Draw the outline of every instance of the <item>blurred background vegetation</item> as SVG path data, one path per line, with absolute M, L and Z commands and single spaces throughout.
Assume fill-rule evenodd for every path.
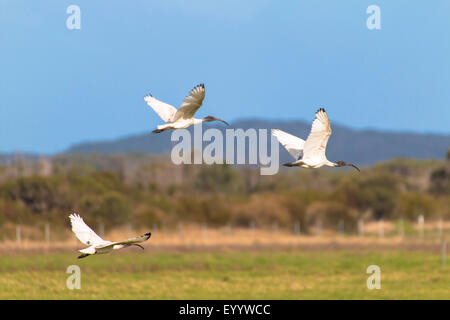
M 103 155 L 99 154 L 81 155 L 61 155 L 31 159 L 17 154 L 14 159 L 0 166 L 0 226 L 4 239 L 13 230 L 15 225 L 34 226 L 51 225 L 53 229 L 68 229 L 68 215 L 74 211 L 83 216 L 86 222 L 96 229 L 101 223 L 106 228 L 128 225 L 135 228 L 174 228 L 180 223 L 220 227 L 228 225 L 259 228 L 276 226 L 280 228 L 290 228 L 297 223 L 302 226 L 302 232 L 308 233 L 319 224 L 325 228 L 337 229 L 342 220 L 345 232 L 356 232 L 358 221 L 396 220 L 403 219 L 406 223 L 416 221 L 420 214 L 428 220 L 439 219 L 450 219 L 450 151 L 446 160 L 428 160 L 396 159 L 363 168 L 361 174 L 353 170 L 325 169 L 315 170 L 282 168 L 278 174 L 273 176 L 260 176 L 258 168 L 223 165 L 173 165 L 168 157 L 142 154 Z

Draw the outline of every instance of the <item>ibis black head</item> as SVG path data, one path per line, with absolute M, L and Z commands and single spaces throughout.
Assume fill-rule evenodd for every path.
M 204 117 L 203 120 L 205 122 L 219 121 L 224 123 L 229 126 L 229 124 L 225 121 L 221 119 L 211 116 L 206 116 L 208 117 Z
M 337 161 L 335 164 L 336 167 L 350 166 L 354 168 L 360 172 L 360 170 L 356 165 L 349 163 L 347 163 L 343 161 Z

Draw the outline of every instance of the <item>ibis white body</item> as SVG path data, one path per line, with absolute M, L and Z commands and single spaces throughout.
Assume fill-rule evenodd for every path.
M 71 222 L 72 230 L 78 239 L 83 243 L 90 246 L 86 248 L 78 251 L 82 253 L 78 258 L 83 258 L 91 255 L 108 253 L 114 250 L 118 250 L 124 248 L 134 245 L 139 247 L 143 249 L 144 248 L 137 243 L 143 242 L 149 239 L 152 233 L 146 233 L 145 235 L 134 238 L 127 239 L 122 241 L 114 242 L 104 240 L 95 233 L 84 221 L 78 214 L 71 214 L 69 217 Z
M 105 240 L 105 245 L 104 247 L 100 246 L 94 246 L 94 245 L 84 249 L 79 250 L 79 252 L 91 255 L 96 254 L 103 254 L 108 253 L 114 250 L 118 250 L 123 248 L 128 247 L 128 246 L 121 244 L 109 245 L 113 243 Z
M 196 124 L 213 121 L 221 121 L 228 125 L 226 121 L 210 116 L 200 119 L 194 118 L 194 115 L 201 106 L 205 97 L 205 88 L 203 84 L 200 84 L 192 89 L 187 97 L 183 101 L 178 110 L 174 107 L 155 98 L 150 94 L 144 97 L 144 99 L 148 105 L 157 113 L 166 124 L 158 125 L 156 130 L 152 131 L 155 133 L 159 133 L 171 129 L 184 129 Z
M 306 168 L 319 168 L 323 166 L 336 167 L 351 166 L 359 171 L 359 168 L 350 163 L 345 163 L 344 161 L 332 162 L 327 159 L 326 154 L 326 147 L 332 132 L 329 119 L 326 111 L 321 107 L 317 112 L 312 124 L 311 131 L 306 141 L 300 138 L 285 132 L 278 129 L 272 129 L 271 132 L 286 149 L 295 159 L 294 162 L 283 164 L 290 167 L 296 166 Z
M 199 124 L 204 122 L 203 119 L 191 118 L 189 119 L 181 119 L 175 122 L 161 125 L 158 125 L 157 128 L 159 130 L 178 129 L 184 129 L 189 127 L 193 125 Z

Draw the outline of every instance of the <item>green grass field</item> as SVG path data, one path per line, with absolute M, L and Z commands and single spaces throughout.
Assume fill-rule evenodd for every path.
M 143 253 L 127 252 L 95 256 L 80 260 L 76 260 L 76 253 L 61 253 L 10 255 L 2 256 L 0 262 L 0 299 L 446 299 L 450 298 L 450 269 L 442 267 L 441 256 L 436 253 L 385 250 L 376 252 L 342 250 L 336 251 L 297 251 L 222 252 L 218 253 L 193 252 L 189 253 Z M 68 290 L 66 286 L 66 268 L 73 264 L 81 266 L 81 290 Z M 369 290 L 366 286 L 366 267 L 373 264 L 381 267 L 381 290 Z

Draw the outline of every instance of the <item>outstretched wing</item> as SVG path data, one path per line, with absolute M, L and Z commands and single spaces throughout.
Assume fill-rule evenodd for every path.
M 98 245 L 108 243 L 100 237 L 89 227 L 79 215 L 74 213 L 69 216 L 72 227 L 72 230 L 75 234 L 78 239 L 83 243 L 90 246 L 93 245 Z
M 191 90 L 189 94 L 184 100 L 179 108 L 176 113 L 173 121 L 176 121 L 180 119 L 188 119 L 192 118 L 201 105 L 205 96 L 205 89 L 204 84 L 200 84 L 195 87 Z
M 303 150 L 305 141 L 302 139 L 290 134 L 278 129 L 272 129 L 271 134 L 278 139 L 278 140 L 295 159 L 298 160 L 303 156 Z
M 172 122 L 173 120 L 174 115 L 176 114 L 177 110 L 176 108 L 166 103 L 160 101 L 155 98 L 150 94 L 149 94 L 143 98 L 149 106 L 166 122 Z
M 144 235 L 133 238 L 131 238 L 121 241 L 109 243 L 103 246 L 99 246 L 96 248 L 102 248 L 102 249 L 110 246 L 119 245 L 130 245 L 140 243 L 145 241 L 149 239 L 151 235 L 151 233 L 147 233 Z
M 316 116 L 312 124 L 311 131 L 304 145 L 303 154 L 304 154 L 303 159 L 315 159 L 325 157 L 325 153 L 328 140 L 332 133 L 328 116 L 326 112 L 322 107 L 316 112 Z

